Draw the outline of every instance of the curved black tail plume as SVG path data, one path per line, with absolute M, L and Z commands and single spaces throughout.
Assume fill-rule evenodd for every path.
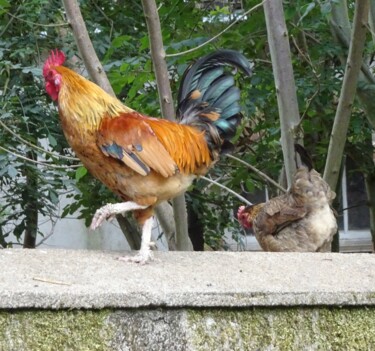
M 249 76 L 251 73 L 250 63 L 241 53 L 231 50 L 219 50 L 200 59 L 188 68 L 185 72 L 183 76 L 178 95 L 178 103 L 177 114 L 181 124 L 185 124 L 192 125 L 204 131 L 206 136 L 207 143 L 212 151 L 225 148 L 229 139 L 233 137 L 242 116 L 240 112 L 241 108 L 239 104 L 240 94 L 239 88 L 235 85 L 235 81 L 232 73 L 225 70 L 225 66 L 231 66 L 239 69 Z
M 307 151 L 302 145 L 296 143 L 295 145 L 294 143 L 295 151 L 299 154 L 302 164 L 306 166 L 310 172 L 314 167 L 314 164 L 312 160 L 311 156 Z M 299 163 L 296 158 L 296 163 L 298 169 L 299 167 Z

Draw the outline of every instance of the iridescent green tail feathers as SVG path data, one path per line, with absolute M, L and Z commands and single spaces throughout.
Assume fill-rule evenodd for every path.
M 178 105 L 177 114 L 181 124 L 185 124 L 194 126 L 204 131 L 208 145 L 213 149 L 219 148 L 235 135 L 236 130 L 242 116 L 239 102 L 240 98 L 240 90 L 235 84 L 234 73 L 224 68 L 228 66 L 241 70 L 245 75 L 250 76 L 251 72 L 250 63 L 241 53 L 231 50 L 220 50 L 202 58 L 197 61 L 186 70 L 183 76 L 178 96 Z

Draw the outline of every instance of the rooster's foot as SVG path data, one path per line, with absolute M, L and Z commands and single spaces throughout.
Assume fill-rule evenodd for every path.
M 114 204 L 108 204 L 98 209 L 95 214 L 92 220 L 90 227 L 93 231 L 94 230 L 101 226 L 105 220 L 112 220 L 117 214 L 124 213 L 129 211 L 143 209 L 147 208 L 147 206 L 138 205 L 137 203 L 128 201 L 130 202 L 126 202 Z
M 111 220 L 115 217 L 115 214 L 111 213 L 111 206 L 109 206 L 113 204 L 109 204 L 101 208 L 96 211 L 91 223 L 90 227 L 93 231 L 94 230 L 101 226 L 104 221 L 108 219 Z
M 128 262 L 137 263 L 143 265 L 149 262 L 150 261 L 154 260 L 153 252 L 149 249 L 147 250 L 143 250 L 139 251 L 139 253 L 134 256 L 128 256 L 120 257 L 117 259 L 123 261 Z

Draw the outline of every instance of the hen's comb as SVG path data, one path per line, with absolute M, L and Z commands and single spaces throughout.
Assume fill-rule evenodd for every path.
M 44 77 L 46 77 L 51 66 L 58 66 L 62 65 L 65 61 L 65 54 L 61 51 L 57 49 L 54 50 L 56 51 L 51 51 L 50 55 L 49 55 L 44 64 L 43 69 L 43 73 Z

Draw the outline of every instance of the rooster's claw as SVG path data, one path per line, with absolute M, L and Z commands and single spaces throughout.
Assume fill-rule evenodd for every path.
M 104 206 L 97 210 L 92 220 L 90 227 L 90 229 L 95 230 L 102 225 L 102 223 L 106 220 L 111 220 L 115 217 L 115 213 L 113 213 L 113 204 L 106 204 L 108 205 Z

